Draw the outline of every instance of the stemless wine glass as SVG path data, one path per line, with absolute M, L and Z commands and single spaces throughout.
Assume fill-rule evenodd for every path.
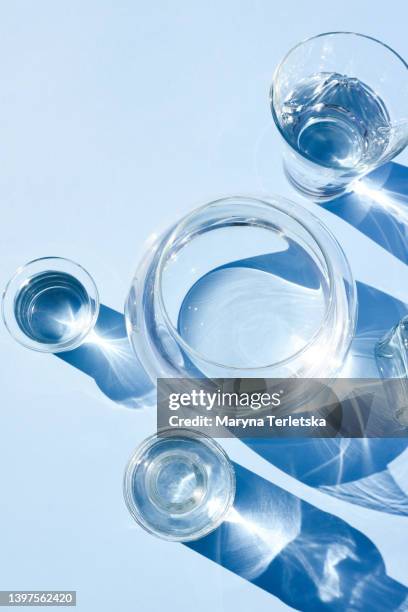
M 285 141 L 284 166 L 288 178 L 294 187 L 307 197 L 318 200 L 329 200 L 352 188 L 354 181 L 399 154 L 408 143 L 408 75 L 406 62 L 388 46 L 369 36 L 348 32 L 333 32 L 316 36 L 300 43 L 288 52 L 275 71 L 270 92 L 270 100 L 273 119 Z
M 124 495 L 127 506 L 134 519 L 147 531 L 166 540 L 179 541 L 190 541 L 200 538 L 217 528 L 225 518 L 233 502 L 235 494 L 235 475 L 232 465 L 221 446 L 211 438 L 187 429 L 165 429 L 145 440 L 132 457 L 126 469 L 124 481 Z
M 332 378 L 341 368 L 354 333 L 356 306 L 355 285 L 344 253 L 328 229 L 313 215 L 303 208 L 279 197 L 262 200 L 244 196 L 234 196 L 213 202 L 193 211 L 162 236 L 147 254 L 136 273 L 125 307 L 128 334 L 135 352 L 154 382 L 157 377 L 256 378 Z
M 71 350 L 79 346 L 95 325 L 99 310 L 99 301 L 98 292 L 93 280 L 86 270 L 73 261 L 58 257 L 47 257 L 34 260 L 19 268 L 8 283 L 3 293 L 2 308 L 3 321 L 12 337 L 24 346 L 37 351 L 54 353 Z

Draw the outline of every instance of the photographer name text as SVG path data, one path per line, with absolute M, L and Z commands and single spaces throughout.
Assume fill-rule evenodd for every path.
M 266 427 L 275 428 L 295 427 L 307 428 L 326 427 L 327 423 L 325 418 L 312 416 L 306 417 L 302 416 L 298 417 L 291 416 L 283 417 L 279 417 L 275 415 L 268 415 L 264 417 L 250 417 L 210 416 L 199 415 L 192 417 L 183 417 L 176 415 L 169 416 L 169 426 L 177 428 L 188 427 L 206 428 L 215 427 L 242 428 L 242 429 Z

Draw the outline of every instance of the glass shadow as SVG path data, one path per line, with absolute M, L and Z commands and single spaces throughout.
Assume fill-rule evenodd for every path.
M 401 489 L 388 469 L 389 463 L 399 456 L 408 446 L 408 440 L 392 438 L 382 439 L 371 438 L 361 439 L 316 439 L 292 438 L 288 439 L 244 439 L 243 442 L 269 462 L 308 485 L 322 488 L 325 492 L 353 503 L 385 512 L 408 515 L 408 495 Z M 407 305 L 391 296 L 361 282 L 357 282 L 358 302 L 359 306 L 357 328 L 347 361 L 341 375 L 350 378 L 378 378 L 379 374 L 374 355 L 374 346 L 384 335 L 408 310 Z M 315 279 L 308 277 L 308 255 L 301 246 L 289 241 L 287 250 L 280 254 L 267 254 L 225 264 L 231 267 L 251 267 L 277 275 L 291 282 L 298 282 L 313 288 Z M 190 364 L 193 374 L 197 375 L 194 364 Z M 195 284 L 206 281 L 205 276 Z
M 304 439 L 263 440 L 244 440 L 250 447 L 267 460 L 286 472 L 311 486 L 327 486 L 361 479 L 386 469 L 388 464 L 408 446 L 408 440 L 402 439 Z M 356 336 L 352 344 L 343 375 L 353 378 L 375 378 L 379 376 L 374 356 L 374 346 L 387 330 L 391 328 L 408 309 L 405 305 L 390 296 L 362 283 L 357 283 L 359 310 Z M 406 510 L 408 513 L 408 499 Z
M 95 328 L 80 347 L 71 351 L 56 354 L 57 357 L 75 367 L 94 379 L 100 390 L 110 399 L 115 402 L 130 408 L 138 408 L 144 406 L 154 406 L 156 394 L 155 388 L 139 362 L 130 344 L 127 335 L 124 315 L 104 305 L 101 305 L 98 319 Z
M 408 495 L 395 480 L 387 466 L 408 447 L 408 440 L 403 438 L 329 439 L 298 439 L 287 440 L 243 440 L 246 444 L 269 462 L 307 485 L 320 488 L 327 493 L 365 507 L 394 514 L 408 515 Z M 374 355 L 374 346 L 384 335 L 407 311 L 407 306 L 393 297 L 363 283 L 357 283 L 359 309 L 356 333 L 342 376 L 353 378 L 377 378 L 379 374 Z
M 391 162 L 374 171 L 357 183 L 353 192 L 323 205 L 325 209 L 345 220 L 403 262 L 408 264 L 408 167 Z
M 402 610 L 408 599 L 408 589 L 387 575 L 381 554 L 371 540 L 344 521 L 309 504 L 235 463 L 237 484 L 236 497 L 233 507 L 224 523 L 215 531 L 202 539 L 184 544 L 195 551 L 278 598 L 289 606 L 302 611 L 330 611 Z

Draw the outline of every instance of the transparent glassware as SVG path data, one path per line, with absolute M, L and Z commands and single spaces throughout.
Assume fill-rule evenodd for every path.
M 283 198 L 273 197 L 267 201 L 244 196 L 233 196 L 210 203 L 190 213 L 162 236 L 141 262 L 131 286 L 125 306 L 127 330 L 132 345 L 140 361 L 154 382 L 157 377 L 258 378 L 316 377 L 333 378 L 341 368 L 354 334 L 356 314 L 356 291 L 349 265 L 339 244 L 320 220 L 303 208 Z
M 124 495 L 126 504 L 133 517 L 146 531 L 164 539 L 174 541 L 190 541 L 200 538 L 217 528 L 225 518 L 234 500 L 235 492 L 235 476 L 233 467 L 222 447 L 211 438 L 187 429 L 167 429 L 146 439 L 132 457 L 125 472 L 124 483 Z
M 381 376 L 385 379 L 400 379 L 401 383 L 394 381 L 388 387 L 388 391 L 390 403 L 395 408 L 397 421 L 404 426 L 408 426 L 408 316 L 406 316 L 395 326 L 390 331 L 377 345 L 375 351 L 376 360 Z
M 17 270 L 4 289 L 2 303 L 2 314 L 5 325 L 12 337 L 25 347 L 38 351 L 54 353 L 71 350 L 79 346 L 93 328 L 97 320 L 99 309 L 99 298 L 97 289 L 93 280 L 86 270 L 73 261 L 58 257 L 46 257 L 31 261 Z
M 369 36 L 348 32 L 333 32 L 319 35 L 300 43 L 288 52 L 276 69 L 270 91 L 270 103 L 274 121 L 285 142 L 284 161 L 285 172 L 292 185 L 305 196 L 317 200 L 330 200 L 351 189 L 354 181 L 398 155 L 408 143 L 408 75 L 406 62 L 388 46 Z

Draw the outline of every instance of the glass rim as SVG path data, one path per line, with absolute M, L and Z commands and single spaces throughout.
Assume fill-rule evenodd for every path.
M 166 238 L 157 268 L 156 288 L 160 307 L 168 329 L 174 340 L 191 356 L 209 365 L 238 372 L 252 372 L 278 368 L 289 364 L 299 357 L 317 343 L 322 334 L 335 306 L 335 273 L 329 256 L 318 238 L 308 225 L 303 222 L 297 215 L 293 214 L 290 208 L 298 209 L 299 205 L 285 198 L 278 196 L 270 196 L 271 202 L 256 196 L 236 195 L 230 195 L 210 202 L 195 209 L 186 215 L 175 225 L 170 233 Z M 164 266 L 179 230 L 183 228 L 189 221 L 206 209 L 216 208 L 220 203 L 237 203 L 237 201 L 243 203 L 248 200 L 252 205 L 257 204 L 270 209 L 276 209 L 297 223 L 306 233 L 317 247 L 326 267 L 329 284 L 329 293 L 324 314 L 319 327 L 305 345 L 284 359 L 263 365 L 244 367 L 220 363 L 210 359 L 189 345 L 181 336 L 171 320 L 165 304 L 162 279 Z M 345 256 L 337 240 L 327 227 L 312 213 L 308 210 L 302 208 L 302 214 L 307 217 L 338 247 L 346 262 Z M 290 209 L 285 211 L 284 204 Z M 349 270 L 352 279 L 351 270 Z
M 57 256 L 46 256 L 33 259 L 18 267 L 5 286 L 1 296 L 1 312 L 3 321 L 6 328 L 12 338 L 21 345 L 28 349 L 43 353 L 57 353 L 75 349 L 80 346 L 86 337 L 95 325 L 98 317 L 100 305 L 99 293 L 96 285 L 92 277 L 86 269 L 78 263 L 68 258 Z M 85 278 L 89 286 L 84 286 L 92 313 L 86 328 L 71 339 L 61 343 L 42 343 L 29 338 L 18 326 L 18 334 L 10 322 L 15 321 L 15 316 L 7 311 L 8 305 L 6 302 L 9 296 L 14 305 L 15 291 L 12 291 L 14 283 L 28 271 L 31 267 L 46 262 L 52 262 L 52 267 L 47 269 L 53 271 L 64 271 L 57 263 L 66 264 L 70 270 L 66 273 L 71 275 L 75 278 L 82 284 L 83 284 L 74 270 L 79 271 Z M 92 289 L 92 296 L 89 290 Z
M 136 447 L 126 465 L 123 480 L 123 493 L 125 502 L 129 512 L 137 524 L 147 532 L 163 540 L 184 542 L 196 540 L 217 529 L 225 519 L 234 502 L 236 491 L 236 479 L 234 467 L 226 451 L 214 438 L 202 432 L 198 432 L 193 429 L 182 427 L 167 427 L 157 431 L 146 438 Z M 145 453 L 158 442 L 170 438 L 192 439 L 206 445 L 221 459 L 228 472 L 230 491 L 223 510 L 214 522 L 194 533 L 179 537 L 156 530 L 143 518 L 134 499 L 132 492 L 133 475 L 143 459 Z
M 408 70 L 408 64 L 401 55 L 386 43 L 374 37 L 369 35 L 351 31 L 340 31 L 334 31 L 324 32 L 304 39 L 297 43 L 287 51 L 276 67 L 273 73 L 272 82 L 269 91 L 269 98 L 270 106 L 274 122 L 284 140 L 292 149 L 296 151 L 292 144 L 288 139 L 282 128 L 280 121 L 275 110 L 274 98 L 275 86 L 278 74 L 282 67 L 293 52 L 304 45 L 314 40 L 321 38 L 339 36 L 339 35 L 352 36 L 365 39 L 375 43 L 381 46 L 395 56 L 395 58 L 401 62 L 404 67 Z M 316 162 L 308 156 L 302 153 L 302 157 L 316 164 Z

